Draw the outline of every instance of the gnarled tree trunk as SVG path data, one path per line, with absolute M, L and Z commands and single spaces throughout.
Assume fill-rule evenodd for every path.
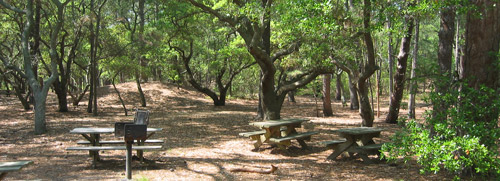
M 389 112 L 387 116 L 385 122 L 394 124 L 397 123 L 397 118 L 398 120 L 400 106 L 403 94 L 405 87 L 405 79 L 407 66 L 407 62 L 409 54 L 411 39 L 412 34 L 414 26 L 414 19 L 410 18 L 406 20 L 408 26 L 407 31 L 405 35 L 402 39 L 399 54 L 397 58 L 397 71 L 395 76 L 395 80 L 394 91 L 390 99 L 391 99 L 390 103 Z

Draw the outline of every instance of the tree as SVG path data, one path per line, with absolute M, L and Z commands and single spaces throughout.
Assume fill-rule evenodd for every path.
M 418 56 L 419 38 L 420 21 L 417 19 L 415 24 L 415 40 L 413 52 L 412 66 L 411 69 L 410 81 L 409 85 L 410 95 L 408 103 L 408 116 L 411 120 L 416 118 L 415 109 L 415 97 L 417 90 L 417 83 L 416 78 L 417 60 Z
M 255 8 L 257 14 L 231 14 L 231 12 L 223 13 L 195 0 L 185 0 L 203 11 L 216 17 L 219 21 L 223 22 L 228 26 L 234 29 L 244 40 L 248 51 L 252 56 L 262 70 L 262 75 L 260 88 L 262 89 L 261 93 L 262 107 L 264 114 L 264 119 L 274 120 L 280 118 L 280 111 L 285 97 L 288 92 L 305 85 L 313 80 L 319 75 L 323 73 L 328 73 L 329 71 L 322 69 L 313 69 L 305 71 L 295 79 L 282 85 L 276 83 L 275 76 L 277 72 L 277 68 L 274 63 L 277 60 L 296 51 L 300 46 L 300 42 L 295 42 L 289 45 L 288 48 L 277 51 L 271 56 L 266 50 L 265 42 L 269 40 L 263 40 L 263 35 L 266 29 L 270 24 L 271 18 L 270 12 L 273 1 L 264 1 L 255 6 L 257 4 L 238 1 L 234 1 L 230 3 L 217 4 L 223 6 L 228 6 L 232 8 Z
M 335 73 L 336 79 L 336 92 L 335 99 L 339 101 L 342 100 L 342 96 L 344 91 L 343 89 L 342 76 L 342 71 Z
M 449 3 L 445 3 L 441 9 L 440 14 L 440 29 L 438 33 L 439 38 L 438 51 L 438 57 L 439 73 L 436 81 L 435 90 L 438 93 L 444 94 L 450 86 L 449 82 L 451 77 L 451 70 L 453 50 L 453 41 L 455 30 L 455 7 Z M 445 110 L 444 105 L 440 102 L 434 102 L 433 109 L 433 116 L 443 116 L 437 119 L 443 119 L 447 116 L 440 110 Z
M 29 48 L 30 33 L 33 27 L 34 22 L 33 13 L 33 0 L 26 0 L 26 9 L 22 10 L 9 5 L 2 0 L 0 0 L 0 4 L 6 8 L 18 13 L 26 16 L 25 26 L 21 34 L 22 42 L 21 41 L 22 46 L 23 58 L 24 74 L 28 81 L 34 95 L 35 103 L 34 110 L 35 108 L 35 125 L 34 134 L 42 134 L 47 131 L 46 124 L 46 119 L 45 115 L 46 111 L 46 100 L 49 88 L 58 76 L 57 66 L 56 61 L 58 57 L 56 50 L 57 46 L 57 41 L 64 19 L 63 13 L 65 5 L 70 1 L 62 3 L 57 0 L 52 0 L 52 2 L 57 8 L 57 16 L 56 25 L 53 27 L 50 40 L 50 53 L 49 51 L 51 62 L 51 74 L 48 79 L 42 82 L 39 82 L 38 77 L 34 72 L 32 68 L 32 59 Z
M 69 90 L 68 89 L 71 78 L 72 66 L 76 58 L 76 56 L 82 37 L 82 28 L 83 24 L 79 23 L 70 23 L 70 29 L 62 27 L 64 33 L 61 38 L 58 42 L 59 46 L 59 55 L 57 61 L 59 76 L 54 83 L 54 90 L 58 98 L 59 112 L 68 112 L 67 99 Z M 70 47 L 69 52 L 66 52 L 66 47 Z M 68 41 L 69 38 L 72 38 L 72 40 Z M 70 32 L 73 33 L 71 37 Z
M 324 74 L 323 77 L 323 91 L 322 89 L 323 97 L 323 113 L 325 117 L 333 116 L 333 113 L 331 103 L 331 95 L 330 91 L 331 91 L 330 85 L 331 79 L 332 74 Z
M 352 65 L 349 61 L 348 64 L 341 62 L 331 55 L 331 59 L 335 65 L 347 73 L 348 75 L 353 76 L 352 78 L 356 83 L 357 88 L 357 92 L 359 96 L 360 107 L 359 108 L 360 115 L 362 119 L 362 122 L 361 126 L 366 127 L 372 127 L 373 125 L 374 116 L 373 111 L 370 104 L 368 82 L 369 78 L 375 73 L 375 71 L 380 68 L 375 64 L 375 54 L 372 36 L 371 33 L 372 29 L 371 20 L 371 16 L 372 6 L 370 0 L 363 0 L 362 15 L 362 27 L 363 31 L 357 33 L 352 37 L 356 37 L 359 34 L 362 38 L 366 47 L 366 51 L 367 61 L 359 65 Z
M 102 1 L 100 5 L 95 3 L 95 0 L 90 0 L 90 7 L 91 13 L 93 18 L 91 18 L 88 27 L 90 31 L 89 39 L 90 49 L 90 90 L 88 107 L 87 112 L 92 113 L 96 117 L 98 113 L 97 100 L 97 90 L 99 83 L 99 76 L 100 74 L 98 68 L 98 64 L 99 56 L 98 58 L 99 43 L 99 39 L 101 27 L 102 15 L 102 10 L 107 1 L 107 0 Z
M 461 72 L 460 79 L 465 81 L 470 88 L 481 91 L 483 86 L 490 88 L 497 91 L 497 100 L 498 98 L 498 89 L 500 86 L 499 75 L 500 77 L 499 55 L 500 37 L 500 9 L 500 3 L 493 0 L 477 0 L 471 2 L 473 8 L 467 13 L 465 39 L 465 46 L 464 55 L 461 60 L 460 65 Z M 491 106 L 494 100 L 489 101 L 481 104 L 477 101 L 478 106 L 486 107 L 490 109 L 489 114 L 477 115 L 469 121 L 481 121 L 486 122 L 499 120 L 498 119 L 500 108 Z M 453 41 L 453 35 L 450 40 Z
M 406 33 L 401 41 L 401 45 L 399 53 L 397 59 L 397 71 L 395 77 L 394 91 L 390 98 L 391 99 L 388 114 L 385 121 L 393 124 L 397 123 L 397 121 L 399 114 L 399 110 L 403 94 L 405 87 L 405 83 L 408 57 L 409 55 L 411 39 L 413 31 L 414 25 L 414 21 L 413 17 L 405 17 L 405 23 L 407 27 Z

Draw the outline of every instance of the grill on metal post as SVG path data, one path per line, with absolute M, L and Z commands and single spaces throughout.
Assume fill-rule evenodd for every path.
M 126 158 L 126 169 L 127 179 L 132 179 L 131 167 L 132 147 L 134 140 L 142 140 L 146 139 L 147 135 L 147 125 L 143 124 L 125 124 L 124 127 L 124 139 L 126 143 L 126 149 L 127 153 Z
M 127 124 L 135 124 L 132 122 L 116 122 L 115 125 L 115 137 L 122 137 L 126 134 L 124 134 L 125 126 Z

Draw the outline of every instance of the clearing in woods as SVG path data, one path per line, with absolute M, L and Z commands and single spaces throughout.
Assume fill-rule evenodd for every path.
M 142 85 L 147 97 L 148 108 L 151 112 L 150 127 L 164 128 L 162 132 L 157 133 L 151 138 L 166 140 L 165 150 L 145 152 L 145 158 L 150 160 L 144 163 L 136 161 L 132 162 L 134 179 L 165 180 L 323 180 L 446 180 L 453 178 L 445 173 L 420 175 L 419 168 L 413 161 L 407 164 L 363 164 L 360 159 L 342 158 L 335 161 L 325 160 L 333 152 L 318 143 L 339 138 L 336 134 L 329 134 L 327 130 L 359 126 L 361 121 L 357 110 L 350 110 L 339 102 L 333 102 L 334 117 L 317 117 L 317 110 L 321 105 L 316 106 L 314 98 L 306 97 L 297 97 L 297 103 L 292 104 L 285 101 L 281 114 L 283 118 L 304 118 L 311 119 L 298 131 L 320 131 L 308 143 L 312 150 L 301 150 L 297 142 L 293 141 L 288 153 L 283 153 L 269 145 L 263 145 L 259 151 L 253 151 L 253 141 L 237 134 L 258 129 L 247 124 L 255 118 L 257 101 L 253 100 L 232 99 L 228 101 L 226 106 L 218 107 L 213 106 L 212 102 L 200 93 L 173 85 L 151 82 Z M 13 96 L 0 95 L 0 161 L 23 160 L 31 160 L 35 162 L 19 171 L 7 174 L 6 180 L 36 179 L 49 180 L 115 180 L 125 178 L 125 151 L 101 151 L 102 161 L 98 163 L 96 169 L 91 169 L 91 159 L 86 151 L 65 151 L 67 147 L 76 146 L 76 142 L 84 137 L 68 133 L 72 129 L 78 127 L 112 127 L 115 122 L 132 120 L 133 116 L 125 116 L 117 95 L 111 86 L 106 86 L 99 89 L 99 116 L 95 117 L 86 112 L 86 99 L 82 100 L 79 107 L 70 106 L 70 112 L 64 113 L 57 112 L 57 100 L 55 95 L 49 94 L 47 116 L 48 133 L 41 135 L 33 135 L 33 111 L 24 111 L 18 100 Z M 118 86 L 129 110 L 129 115 L 133 115 L 133 109 L 140 105 L 135 83 L 125 83 Z M 386 142 L 399 126 L 382 123 L 389 104 L 385 101 L 380 104 L 384 105 L 381 118 L 376 120 L 374 125 L 385 129 L 380 138 L 376 138 L 375 142 Z M 273 174 L 264 174 L 230 171 L 237 168 L 268 169 L 273 165 L 278 168 Z M 419 104 L 417 110 L 419 119 L 425 109 L 424 105 Z M 102 135 L 103 139 L 117 139 L 110 135 Z M 402 114 L 407 112 L 402 109 Z

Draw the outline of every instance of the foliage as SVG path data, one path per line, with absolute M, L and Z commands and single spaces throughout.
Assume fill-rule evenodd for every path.
M 444 103 L 446 108 L 442 115 L 437 115 L 431 116 L 432 112 L 428 113 L 425 119 L 425 124 L 420 124 L 413 120 L 409 121 L 402 130 L 396 133 L 392 138 L 393 142 L 386 144 L 382 148 L 384 152 L 389 152 L 385 157 L 394 162 L 400 155 L 406 161 L 415 156 L 418 162 L 423 167 L 422 172 L 437 172 L 443 169 L 455 174 L 457 178 L 468 174 L 484 176 L 500 176 L 500 161 L 498 158 L 497 141 L 500 137 L 500 130 L 497 126 L 497 119 L 485 120 L 477 120 L 478 116 L 489 115 L 500 108 L 500 99 L 498 95 L 494 90 L 484 87 L 479 90 L 476 90 L 463 85 L 462 91 L 454 90 L 442 95 L 431 93 L 430 99 L 434 101 L 439 101 Z M 492 104 L 488 107 L 480 105 L 485 103 Z

